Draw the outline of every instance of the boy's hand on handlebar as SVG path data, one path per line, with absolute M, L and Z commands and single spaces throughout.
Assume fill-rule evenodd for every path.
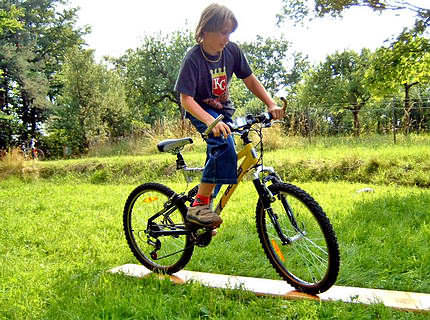
M 268 108 L 269 113 L 271 114 L 274 120 L 278 120 L 283 118 L 284 116 L 284 109 L 276 105 L 273 106 Z
M 221 121 L 212 129 L 212 133 L 213 133 L 215 137 L 222 136 L 225 138 L 226 138 L 231 134 L 231 130 L 229 126 L 222 121 Z

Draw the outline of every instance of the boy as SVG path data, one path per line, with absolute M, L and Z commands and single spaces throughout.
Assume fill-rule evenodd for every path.
M 229 42 L 230 34 L 236 30 L 238 23 L 233 13 L 227 7 L 216 4 L 211 4 L 202 13 L 195 34 L 197 44 L 188 51 L 182 63 L 174 89 L 180 93 L 181 104 L 187 112 L 187 117 L 201 134 L 220 114 L 224 114 L 224 121 L 219 122 L 213 129 L 211 135 L 206 139 L 207 147 L 207 160 L 197 195 L 194 202 L 187 212 L 187 220 L 201 226 L 216 228 L 222 223 L 222 219 L 210 209 L 210 199 L 215 186 L 219 184 L 237 184 L 237 159 L 234 142 L 230 129 L 226 123 L 230 122 L 234 111 L 233 105 L 229 98 L 228 87 L 233 73 L 244 82 L 247 88 L 267 106 L 274 119 L 280 119 L 285 115 L 282 108 L 278 107 L 252 72 L 244 55 L 241 50 L 235 43 Z

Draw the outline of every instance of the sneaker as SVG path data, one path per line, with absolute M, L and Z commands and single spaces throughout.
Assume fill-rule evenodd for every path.
M 216 228 L 223 222 L 219 215 L 214 212 L 210 209 L 210 204 L 207 205 L 200 205 L 188 208 L 187 216 L 186 219 L 190 222 L 203 226 L 208 226 Z

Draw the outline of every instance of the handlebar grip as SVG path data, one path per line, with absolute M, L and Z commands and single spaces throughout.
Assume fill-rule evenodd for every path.
M 207 128 L 203 133 L 203 137 L 207 137 L 211 132 L 212 130 L 224 117 L 221 113 Z

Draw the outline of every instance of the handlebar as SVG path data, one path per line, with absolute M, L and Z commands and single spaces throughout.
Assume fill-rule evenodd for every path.
M 209 134 L 210 134 L 212 130 L 224 117 L 221 113 L 207 128 L 203 133 L 203 138 L 207 138 Z
M 230 128 L 232 132 L 240 132 L 244 129 L 249 128 L 256 123 L 260 123 L 266 126 L 270 126 L 273 119 L 272 115 L 268 112 L 264 112 L 257 115 L 253 115 L 249 114 L 245 116 L 236 118 L 232 122 L 226 123 Z M 224 116 L 221 114 L 211 123 L 203 133 L 202 136 L 206 139 L 212 131 L 212 130 L 220 121 L 224 119 Z
M 246 127 L 250 128 L 254 124 L 261 123 L 269 127 L 273 118 L 270 112 L 264 112 L 258 115 L 252 115 L 250 114 L 246 116 L 242 117 L 235 118 L 232 123 L 226 123 L 230 128 L 232 132 L 237 132 Z M 214 127 L 225 117 L 221 114 L 213 121 L 203 133 L 202 136 L 206 139 L 211 132 Z M 283 104 L 284 113 L 287 107 L 287 100 L 285 97 L 281 97 Z
M 243 117 L 239 117 L 234 120 L 233 123 L 228 123 L 228 124 L 233 132 L 235 131 L 235 132 L 239 131 L 244 128 L 249 128 L 253 125 L 257 123 L 261 123 L 267 126 L 270 126 L 270 124 L 273 118 L 271 114 L 267 112 L 265 112 L 258 115 L 252 115 L 250 114 Z

